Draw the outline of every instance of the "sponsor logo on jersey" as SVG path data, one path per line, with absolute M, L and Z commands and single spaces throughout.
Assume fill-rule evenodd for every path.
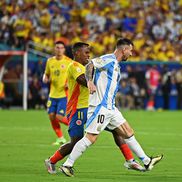
M 102 59 L 98 58 L 97 58 L 94 60 L 98 63 L 101 63 L 102 61 Z
M 82 123 L 82 121 L 81 120 L 77 120 L 76 123 L 77 125 L 81 125 Z

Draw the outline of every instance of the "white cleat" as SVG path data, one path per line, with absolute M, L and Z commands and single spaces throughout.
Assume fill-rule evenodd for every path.
M 144 165 L 146 170 L 150 171 L 151 170 L 153 169 L 154 165 L 156 165 L 160 160 L 161 162 L 161 160 L 163 157 L 163 155 L 157 155 L 159 156 L 151 157 L 151 159 L 148 165 Z
M 146 171 L 146 169 L 144 167 L 140 165 L 141 164 L 134 160 L 132 161 L 125 161 L 124 165 L 127 169 L 132 170 L 134 170 L 142 172 Z
M 43 162 L 45 162 L 45 165 L 47 170 L 49 174 L 56 174 L 56 170 L 55 165 L 54 163 L 53 165 L 49 159 L 47 159 Z
M 67 166 L 61 166 L 60 169 L 61 172 L 65 175 L 69 177 L 74 177 L 74 174 L 73 167 Z

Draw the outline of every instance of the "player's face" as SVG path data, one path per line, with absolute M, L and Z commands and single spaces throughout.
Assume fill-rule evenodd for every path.
M 84 65 L 86 65 L 87 64 L 90 57 L 90 48 L 87 46 L 85 46 L 81 48 L 79 54 L 80 62 Z
M 126 61 L 131 55 L 132 57 L 132 54 L 133 46 L 131 45 L 127 46 L 126 45 L 122 51 L 123 56 L 122 57 L 122 61 Z
M 55 47 L 55 55 L 57 56 L 61 56 L 65 53 L 65 49 L 64 45 L 60 43 L 61 44 L 56 44 Z

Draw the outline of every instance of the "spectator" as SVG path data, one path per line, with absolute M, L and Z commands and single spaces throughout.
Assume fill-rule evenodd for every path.
M 42 103 L 41 99 L 40 94 L 41 85 L 39 80 L 38 79 L 36 75 L 34 75 L 33 78 L 32 82 L 29 86 L 28 99 L 28 107 L 31 108 L 38 108 L 36 109 L 40 108 L 40 106 Z
M 1 0 L 0 5 L 0 36 L 4 43 L 8 44 L 14 48 L 23 48 L 22 45 L 26 45 L 27 41 L 31 40 L 36 43 L 35 37 L 45 34 L 44 39 L 49 36 L 49 42 L 55 42 L 56 39 L 63 38 L 68 42 L 67 47 L 79 40 L 84 38 L 84 40 L 93 44 L 97 44 L 98 38 L 104 40 L 103 43 L 99 42 L 103 48 L 99 50 L 100 54 L 107 52 L 110 44 L 120 36 L 128 37 L 135 41 L 136 41 L 136 53 L 132 60 L 145 60 L 149 59 L 153 60 L 157 59 L 169 61 L 182 61 L 180 47 L 177 43 L 181 41 L 181 33 L 182 27 L 181 20 L 181 5 L 180 1 L 164 1 L 158 0 L 138 1 L 130 0 L 123 2 L 121 0 L 113 1 L 106 0 L 104 1 L 66 1 L 38 0 L 34 2 L 24 1 L 11 1 Z M 93 56 L 95 57 L 99 51 L 95 51 Z M 165 43 L 168 47 L 163 48 Z M 47 43 L 43 46 L 48 46 Z M 155 55 L 161 55 L 158 57 Z
M 119 87 L 118 92 L 116 96 L 116 107 L 124 109 L 133 109 L 134 107 L 134 100 L 132 96 L 132 91 L 130 86 L 128 85 L 126 80 L 121 80 Z
M 147 109 L 152 110 L 154 109 L 154 105 L 155 105 L 154 101 L 154 97 L 156 93 L 157 88 L 159 83 L 160 75 L 159 71 L 158 71 L 156 66 L 155 65 L 151 67 L 149 67 L 149 69 L 147 71 L 145 76 L 147 84 L 147 89 L 148 93 L 150 96 L 149 100 L 147 104 Z
M 175 76 L 176 80 L 176 84 L 178 93 L 178 104 L 177 105 L 178 109 L 182 109 L 182 67 L 181 69 L 177 71 Z

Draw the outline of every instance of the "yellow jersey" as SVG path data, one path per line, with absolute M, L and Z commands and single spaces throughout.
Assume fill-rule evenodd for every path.
M 66 92 L 65 87 L 67 80 L 67 70 L 68 66 L 72 61 L 71 59 L 65 56 L 61 57 L 63 58 L 59 60 L 57 60 L 55 56 L 50 58 L 47 61 L 45 70 L 45 74 L 49 76 L 50 82 L 50 90 L 49 97 L 54 98 L 61 98 L 66 97 Z
M 78 84 L 78 83 L 76 80 L 80 75 L 85 74 L 85 67 L 81 64 L 75 61 L 74 61 L 69 65 L 68 70 L 68 78 L 67 76 L 68 84 L 68 97 L 67 110 L 67 114 L 68 114 L 72 111 L 76 109 L 87 108 L 88 106 L 89 93 L 88 88 L 82 85 Z

